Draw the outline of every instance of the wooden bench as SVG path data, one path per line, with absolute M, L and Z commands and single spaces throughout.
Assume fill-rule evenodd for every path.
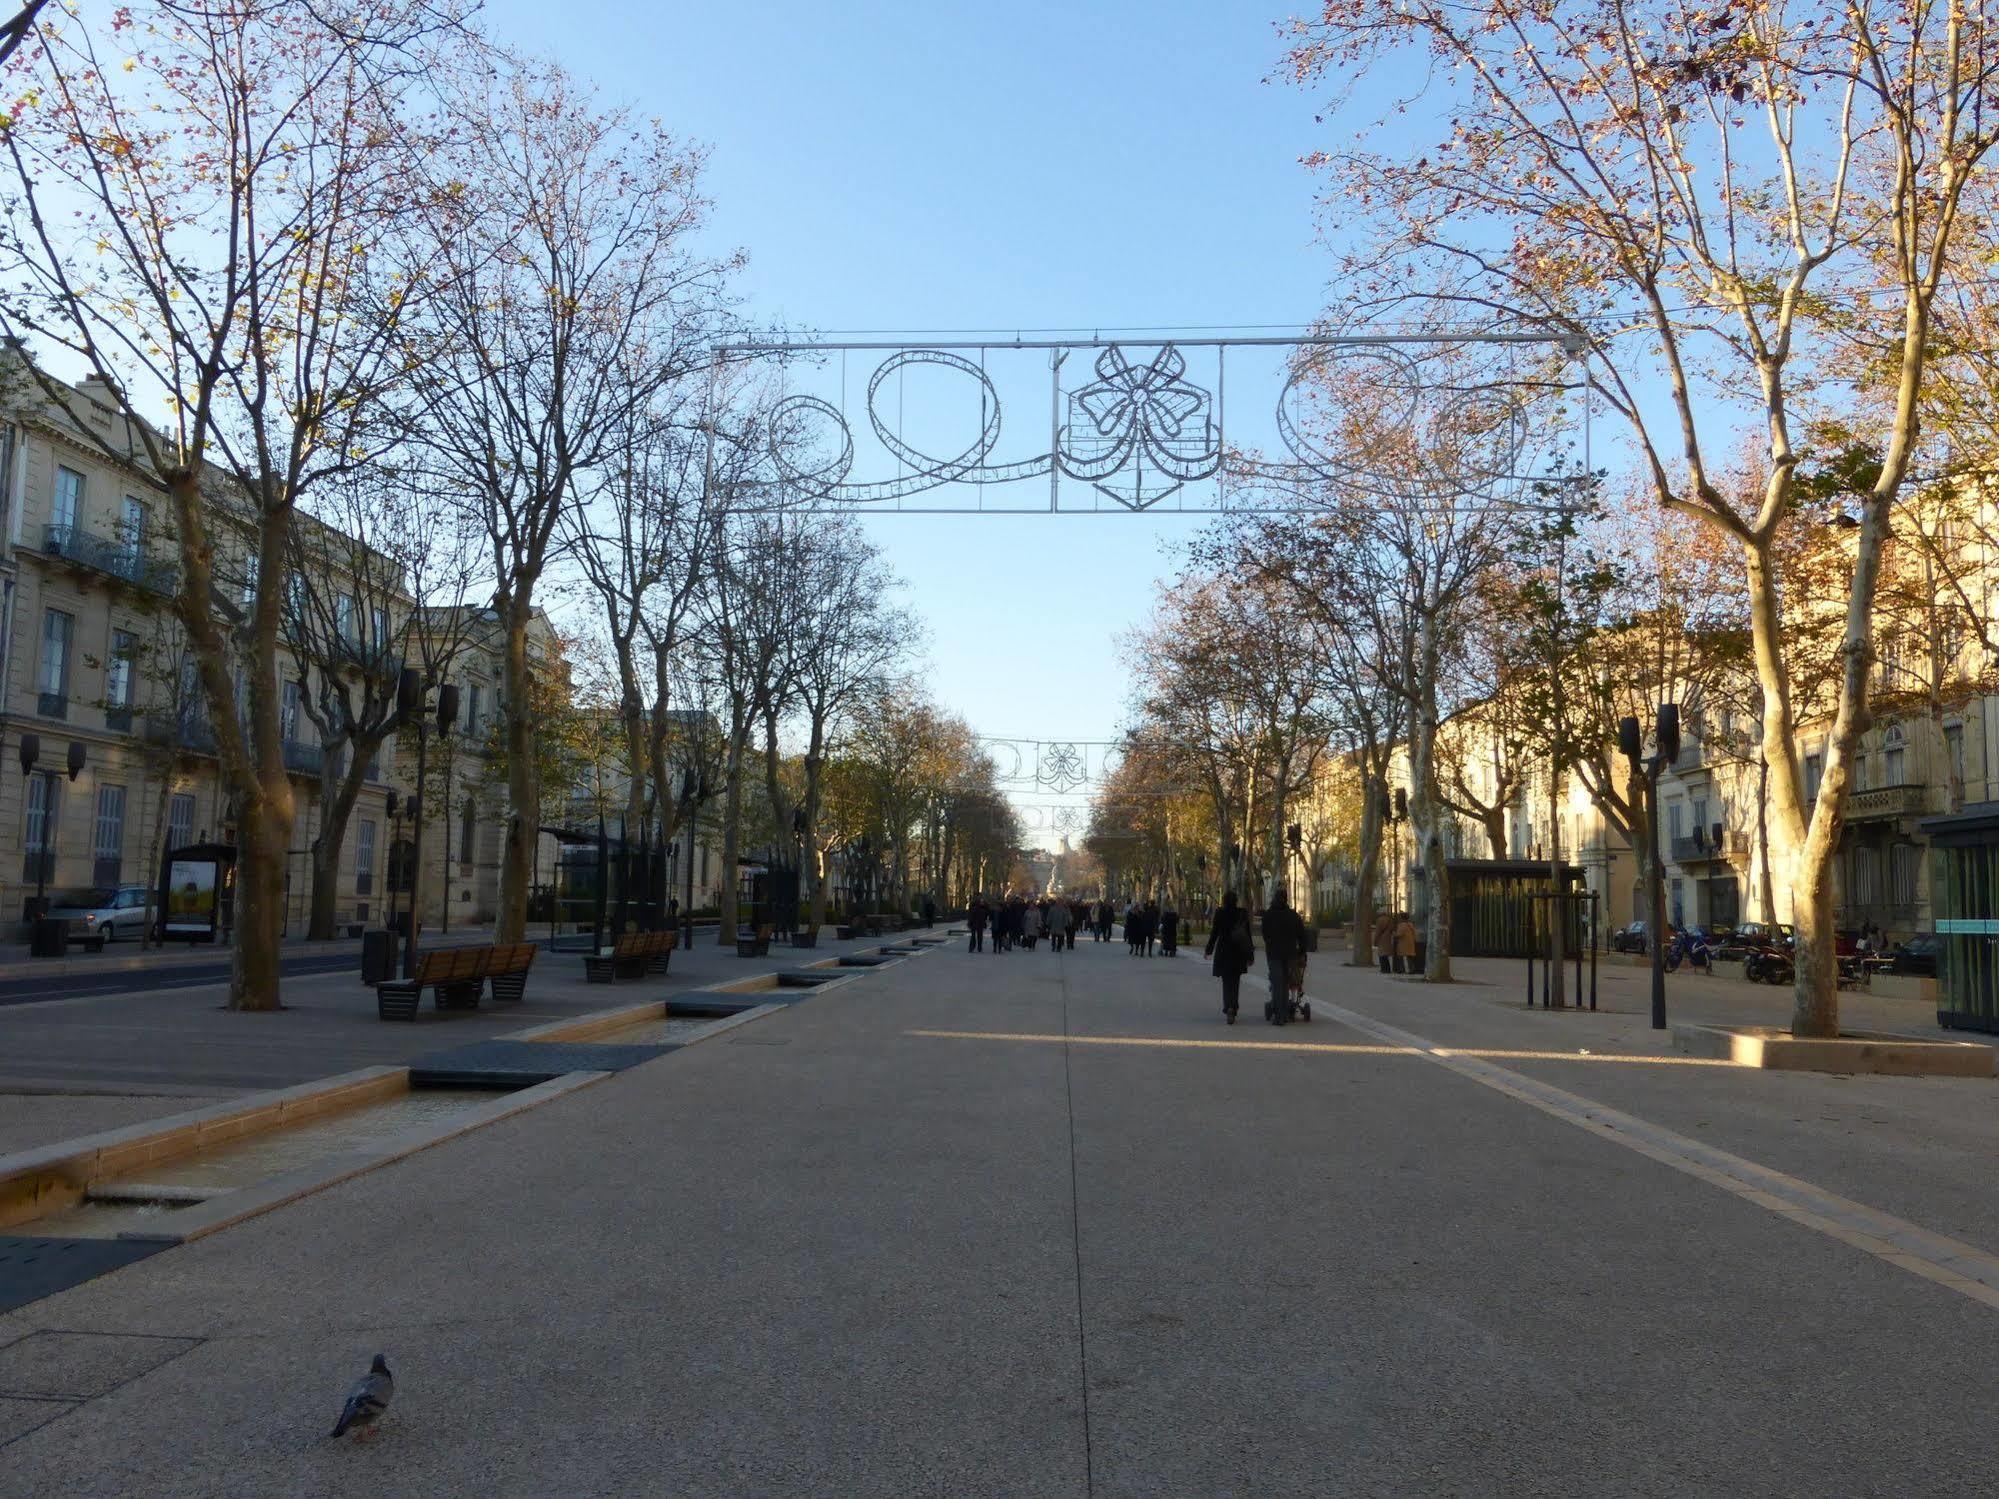
M 739 928 L 737 940 L 738 957 L 758 957 L 767 955 L 774 932 L 773 926 L 767 924 L 755 929 L 753 933 L 746 928 Z
M 616 939 L 610 954 L 593 953 L 584 955 L 586 978 L 588 982 L 605 982 L 619 979 L 640 977 L 649 972 L 658 973 L 667 971 L 670 955 L 677 945 L 677 933 L 672 931 L 627 932 Z
M 486 971 L 491 987 L 492 998 L 496 1001 L 518 1002 L 523 998 L 526 980 L 540 948 L 535 942 L 496 946 L 490 949 L 492 955 Z
M 791 937 L 791 945 L 795 948 L 816 948 L 819 928 L 816 924 L 799 931 L 794 931 Z
M 387 980 L 377 985 L 379 1018 L 414 1021 L 424 988 L 432 989 L 437 1010 L 476 1008 L 496 949 L 481 946 L 430 950 L 421 954 L 412 978 Z

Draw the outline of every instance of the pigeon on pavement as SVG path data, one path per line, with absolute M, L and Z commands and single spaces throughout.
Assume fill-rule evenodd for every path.
M 386 1409 L 393 1395 L 394 1383 L 392 1374 L 383 1356 L 377 1353 L 372 1362 L 370 1371 L 354 1384 L 337 1423 L 329 1438 L 339 1438 L 351 1428 L 370 1428 Z

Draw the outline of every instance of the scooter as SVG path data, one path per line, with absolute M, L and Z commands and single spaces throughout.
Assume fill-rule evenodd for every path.
M 1775 987 L 1791 983 L 1795 976 L 1794 961 L 1789 951 L 1778 945 L 1751 949 L 1744 957 L 1744 978 L 1751 982 L 1765 982 Z
M 1683 961 L 1692 967 L 1712 975 L 1713 949 L 1707 944 L 1682 933 L 1674 937 L 1666 952 L 1664 965 L 1666 972 L 1676 972 Z

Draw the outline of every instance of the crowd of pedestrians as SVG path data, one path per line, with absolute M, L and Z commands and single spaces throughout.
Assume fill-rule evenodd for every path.
M 1047 896 L 1033 900 L 1017 895 L 1004 895 L 990 902 L 982 893 L 975 897 L 966 915 L 970 932 L 969 951 L 1004 952 L 1018 947 L 1033 951 L 1045 936 L 1052 952 L 1073 948 L 1077 931 L 1094 925 L 1093 907 L 1089 903 Z
M 975 897 L 966 914 L 970 935 L 968 950 L 1002 952 L 1016 948 L 1035 949 L 1045 936 L 1054 951 L 1073 949 L 1078 933 L 1088 933 L 1098 942 L 1110 941 L 1118 929 L 1120 917 L 1114 902 L 1044 895 L 1033 900 L 1013 893 L 989 899 L 982 893 Z M 1123 934 L 1132 956 L 1175 956 L 1184 922 L 1170 899 L 1163 906 L 1156 900 L 1128 902 L 1122 914 Z

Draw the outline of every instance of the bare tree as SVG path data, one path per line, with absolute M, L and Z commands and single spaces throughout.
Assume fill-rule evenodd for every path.
M 240 527 L 265 579 L 281 576 L 288 561 L 293 510 L 305 494 L 370 451 L 380 396 L 398 376 L 381 244 L 410 195 L 412 144 L 401 103 L 428 38 L 455 18 L 439 5 L 249 6 L 161 1 L 99 34 L 72 12 L 49 9 L 9 64 L 19 105 L 4 127 L 10 203 L 0 238 L 0 323 L 31 347 L 57 348 L 90 371 L 84 397 L 30 365 L 44 393 L 114 460 L 137 468 L 171 501 L 181 570 L 175 606 L 199 667 L 240 847 L 230 1005 L 247 1010 L 277 1007 L 284 860 L 295 804 L 283 757 L 276 672 L 280 595 L 267 587 L 238 615 L 213 607 L 218 541 Z M 392 296 L 407 306 L 420 287 L 406 282 Z
M 1775 842 L 1795 897 L 1799 937 L 1793 1032 L 1806 1037 L 1838 1032 L 1832 901 L 1834 866 L 1859 737 L 1868 725 L 1875 603 L 1885 542 L 1917 449 L 1935 309 L 1946 286 L 1984 274 L 1965 204 L 1999 130 L 1999 42 L 1985 9 L 1937 0 L 1694 9 L 1630 0 L 1574 9 L 1496 0 L 1362 0 L 1300 23 L 1290 63 L 1301 79 L 1361 78 L 1387 57 L 1418 54 L 1451 89 L 1433 140 L 1420 138 L 1406 105 L 1376 137 L 1388 144 L 1327 153 L 1347 221 L 1372 220 L 1379 243 L 1350 269 L 1378 304 L 1551 331 L 1580 353 L 1589 390 L 1619 418 L 1657 503 L 1696 517 L 1735 544 L 1747 586 Z M 1843 664 L 1817 797 L 1807 793 L 1799 762 L 1778 534 L 1813 490 L 1813 471 L 1835 474 L 1856 521 L 1846 572 Z M 1730 494 L 1719 469 L 1750 430 L 1768 455 L 1761 491 Z M 1857 383 L 1882 392 L 1870 409 L 1851 411 Z M 1852 415 L 1813 438 L 1812 416 Z
M 612 482 L 661 397 L 709 361 L 731 259 L 708 256 L 693 246 L 710 206 L 700 192 L 703 153 L 625 110 L 605 108 L 557 67 L 508 58 L 493 71 L 458 81 L 449 105 L 464 127 L 425 164 L 432 190 L 413 254 L 444 259 L 443 294 L 399 327 L 419 392 L 420 431 L 440 480 L 464 495 L 487 535 L 504 640 L 505 695 L 502 707 L 511 816 L 504 849 L 497 934 L 514 941 L 523 931 L 542 791 L 535 778 L 528 636 L 536 592 L 557 541 L 560 518 L 590 485 Z
M 312 513 L 293 529 L 292 556 L 283 591 L 282 637 L 299 670 L 298 713 L 317 730 L 319 823 L 311 845 L 312 893 L 307 935 L 320 940 L 334 936 L 340 863 L 345 834 L 375 758 L 400 727 L 398 694 L 401 671 L 414 667 L 426 691 L 443 683 L 478 625 L 478 611 L 469 607 L 481 570 L 481 555 L 456 508 L 441 505 L 405 474 L 379 466 L 349 474 L 317 494 Z M 297 725 L 281 721 L 289 747 Z

